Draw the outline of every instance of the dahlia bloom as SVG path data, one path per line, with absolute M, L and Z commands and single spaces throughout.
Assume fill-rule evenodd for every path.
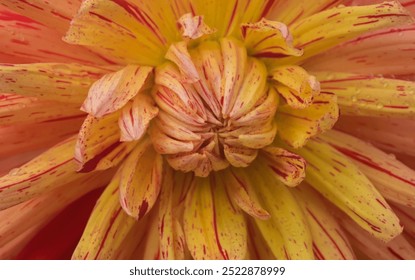
M 56 1 L 34 0 L 0 0 L 1 43 L 0 58 L 0 210 L 0 258 L 147 259 L 352 259 L 357 258 L 390 259 L 415 259 L 415 172 L 411 167 L 415 167 L 415 48 L 414 1 L 288 0 L 208 0 L 88 0 Z

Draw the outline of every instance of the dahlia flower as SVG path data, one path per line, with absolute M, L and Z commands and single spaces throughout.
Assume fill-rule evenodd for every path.
M 1 43 L 0 64 L 0 258 L 141 259 L 415 259 L 415 253 L 415 166 L 415 48 L 414 1 L 288 0 L 249 1 L 245 0 L 76 0 L 56 1 L 34 0 L 0 0 Z

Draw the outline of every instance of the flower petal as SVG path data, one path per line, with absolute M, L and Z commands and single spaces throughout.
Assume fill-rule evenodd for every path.
M 383 28 L 392 27 L 399 25 L 409 24 L 413 22 L 412 18 L 406 10 L 397 2 L 390 1 L 375 5 L 355 7 L 338 7 L 323 11 L 295 23 L 291 28 L 293 36 L 295 40 L 294 44 L 296 47 L 304 49 L 304 56 L 297 58 L 293 57 L 285 58 L 278 60 L 278 64 L 290 64 L 310 57 L 323 52 L 334 46 L 358 36 L 361 34 Z
M 96 169 L 100 161 L 116 149 L 119 148 L 120 142 L 119 143 L 120 134 L 117 122 L 119 115 L 117 112 L 99 119 L 92 116 L 88 115 L 83 124 L 79 132 L 75 150 L 75 158 L 79 164 L 79 170 L 83 170 L 85 173 Z
M 290 108 L 288 105 L 284 106 L 280 106 L 276 116 L 279 137 L 293 147 L 296 148 L 302 147 L 310 138 L 316 135 L 332 128 L 336 121 L 339 115 L 339 110 L 337 104 L 337 100 L 335 95 L 327 92 L 321 92 L 320 94 L 315 96 L 312 104 L 307 108 L 301 110 Z
M 273 176 L 279 180 L 286 185 L 291 187 L 295 187 L 303 181 L 305 177 L 306 162 L 302 157 L 281 148 L 273 146 L 269 146 L 261 149 L 261 155 L 260 160 L 263 161 L 265 166 L 269 167 L 272 171 Z
M 132 253 L 140 240 L 140 231 L 143 232 L 139 223 L 124 212 L 119 202 L 119 195 L 118 186 L 120 178 L 118 173 L 106 188 L 96 204 L 87 224 L 84 232 L 73 254 L 71 259 L 121 259 L 128 258 Z M 130 236 L 134 236 L 136 244 L 131 240 Z M 126 241 L 132 241 L 127 244 Z
M 102 75 L 108 71 L 103 69 L 92 67 L 73 64 L 45 63 L 36 63 L 32 64 L 6 64 L 0 65 L 0 92 L 7 93 L 12 93 L 35 97 L 42 99 L 60 101 L 80 104 L 85 98 L 89 88 L 95 80 L 99 79 Z
M 184 40 L 180 42 L 171 44 L 165 56 L 165 58 L 175 63 L 179 69 L 183 77 L 183 82 L 193 83 L 199 80 L 199 75 L 197 71 L 190 55 L 187 48 L 187 44 Z
M 167 168 L 165 175 L 163 177 L 163 185 L 161 189 L 160 198 L 159 223 L 158 227 L 160 238 L 160 258 L 165 260 L 168 259 L 184 259 L 185 255 L 185 237 L 181 226 L 173 212 L 173 205 L 174 177 L 174 172 L 171 168 Z
M 397 204 L 393 204 L 394 211 L 395 211 L 404 227 L 406 233 L 412 237 L 413 238 L 415 238 L 415 222 L 414 224 L 415 219 L 415 215 L 414 208 L 412 207 L 408 207 L 401 205 Z
M 395 238 L 387 243 L 380 241 L 375 239 L 355 224 L 348 218 L 343 218 L 341 222 L 344 228 L 349 232 L 352 243 L 357 249 L 370 258 L 376 260 L 403 260 L 401 259 L 414 260 L 415 258 L 415 249 L 408 241 L 404 236 L 405 235 L 400 235 Z
M 2 63 L 34 63 L 43 62 L 70 63 L 76 63 L 92 65 L 102 65 L 110 63 L 107 59 L 91 52 L 85 48 L 79 46 L 69 45 L 62 41 L 62 34 L 56 31 L 53 27 L 49 28 L 31 19 L 18 14 L 4 8 L 0 6 L 0 24 L 2 27 L 0 30 L 0 36 L 2 39 L 0 43 L 0 58 Z M 28 2 L 14 1 L 13 0 L 16 10 L 23 5 L 27 8 Z M 50 15 L 45 20 L 52 18 Z M 42 14 L 37 11 L 37 15 Z M 0 4 L 4 5 L 4 1 Z
M 319 137 L 343 154 L 351 159 L 356 166 L 372 181 L 375 186 L 384 197 L 399 204 L 415 207 L 415 171 L 401 163 L 393 156 L 385 153 L 366 142 L 347 134 L 333 130 Z
M 342 229 L 336 220 L 325 206 L 324 200 L 310 187 L 305 184 L 294 189 L 293 193 L 303 210 L 308 222 L 313 239 L 313 248 L 314 254 L 317 259 L 337 260 L 348 259 L 355 259 L 354 253 Z
M 232 194 L 231 197 L 232 201 L 248 214 L 255 218 L 263 220 L 270 218 L 270 214 L 265 210 L 259 201 L 255 191 L 255 187 L 248 178 L 248 175 L 245 169 L 232 168 L 223 175 L 225 179 L 225 184 L 227 188 L 227 192 Z
M 184 230 L 186 237 L 186 241 L 191 254 L 194 259 L 241 259 L 245 257 L 247 240 L 246 224 L 243 215 L 234 209 L 222 182 L 217 178 L 212 175 L 210 178 L 198 178 L 191 192 L 187 195 L 184 213 Z
M 302 56 L 303 51 L 294 47 L 293 46 L 293 39 L 286 25 L 282 23 L 268 20 L 264 18 L 259 22 L 242 24 L 241 29 L 243 39 L 249 54 L 256 57 L 265 58 L 276 58 L 288 56 Z
M 0 125 L 30 124 L 41 123 L 47 121 L 53 121 L 53 120 L 77 118 L 84 116 L 84 115 L 79 109 L 79 105 L 72 103 L 64 103 L 49 101 L 38 100 L 37 98 L 23 96 L 12 94 L 0 94 Z
M 337 95 L 340 108 L 343 115 L 383 116 L 411 118 L 415 118 L 415 82 L 413 82 L 355 74 L 326 72 L 315 73 L 321 85 L 323 91 L 330 91 Z
M 415 122 L 412 120 L 406 120 L 402 118 L 389 118 L 367 117 L 355 117 L 343 116 L 336 125 L 336 129 L 340 130 L 357 137 L 370 142 L 383 150 L 415 156 L 415 141 L 413 135 L 413 131 L 415 131 Z
M 153 100 L 149 96 L 144 94 L 139 94 L 133 101 L 128 103 L 122 110 L 121 115 L 118 121 L 119 126 L 121 135 L 120 141 L 133 141 L 138 140 L 142 138 L 146 132 L 152 119 L 157 116 L 159 110 L 155 105 Z
M 309 107 L 313 100 L 314 96 L 318 95 L 320 91 L 320 87 L 319 83 L 314 76 L 309 75 L 304 69 L 298 66 L 284 66 L 278 67 L 273 69 L 271 73 L 272 77 L 275 87 L 278 92 L 288 104 L 290 106 L 296 109 L 303 109 Z
M 372 184 L 356 166 L 344 156 L 326 143 L 315 140 L 310 140 L 304 148 L 300 150 L 295 150 L 308 162 L 306 181 L 311 185 L 325 197 L 339 208 L 356 222 L 360 226 L 367 231 L 373 236 L 384 241 L 389 241 L 401 233 L 402 229 L 396 216 L 388 204 Z
M 256 168 L 255 172 L 250 172 L 249 177 L 256 186 L 257 192 L 261 203 L 269 212 L 271 218 L 265 221 L 255 220 L 256 224 L 274 255 L 279 259 L 313 259 L 314 257 L 312 250 L 312 239 L 306 219 L 301 209 L 291 191 L 272 175 L 270 171 L 265 169 L 262 163 L 253 167 Z
M 76 164 L 74 160 L 73 153 L 75 142 L 74 137 L 69 139 L 53 147 L 26 164 L 16 169 L 12 170 L 6 175 L 0 178 L 0 209 L 4 209 L 32 198 L 40 194 L 75 180 L 85 175 L 76 175 Z
M 146 88 L 146 82 L 150 77 L 152 69 L 153 68 L 144 66 L 129 65 L 124 68 L 114 73 L 107 74 L 93 84 L 88 93 L 88 96 L 82 106 L 82 110 L 98 118 L 114 112 L 122 108 L 127 102 L 135 97 L 138 93 Z
M 315 57 L 311 58 L 305 62 L 304 67 L 312 71 L 331 71 L 335 72 L 346 71 L 352 73 L 368 75 L 376 74 L 391 75 L 405 75 L 414 73 L 415 69 L 415 64 L 407 62 L 415 60 L 415 44 L 413 40 L 415 33 L 415 25 L 404 27 L 387 29 L 374 32 L 357 38 Z
M 158 197 L 162 183 L 163 161 L 162 157 L 152 149 L 150 140 L 147 138 L 141 141 L 130 154 L 124 162 L 121 168 L 120 191 L 120 202 L 125 212 L 131 216 L 138 220 L 142 219 L 152 208 Z
M 190 13 L 187 13 L 180 17 L 178 21 L 178 25 L 179 25 L 182 33 L 182 37 L 186 39 L 192 39 L 194 40 L 202 37 L 203 36 L 213 34 L 216 30 L 213 29 L 208 26 L 204 21 L 204 17 L 202 16 L 194 16 Z
M 64 40 L 69 43 L 88 46 L 124 64 L 158 65 L 162 60 L 165 46 L 179 38 L 175 21 L 178 17 L 174 15 L 173 8 L 174 4 L 172 3 L 165 5 L 163 1 L 143 1 L 121 0 L 112 1 L 102 0 L 92 0 L 83 2 L 79 11 L 74 17 Z

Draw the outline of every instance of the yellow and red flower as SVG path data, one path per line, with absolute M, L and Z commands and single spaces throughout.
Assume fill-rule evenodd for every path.
M 56 2 L 39 0 L 0 0 L 0 19 L 2 40 L 0 74 L 0 174 L 0 248 L 0 258 L 62 258 L 70 254 L 75 259 L 352 259 L 357 255 L 370 258 L 414 259 L 415 179 L 415 133 L 415 64 L 414 1 L 380 1 L 323 0 L 314 1 L 182 0 L 77 0 Z M 44 254 L 35 244 L 62 244 Z

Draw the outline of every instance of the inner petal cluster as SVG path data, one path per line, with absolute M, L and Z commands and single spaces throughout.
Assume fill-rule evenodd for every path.
M 171 46 L 166 57 L 171 59 L 156 69 L 155 84 L 152 95 L 160 111 L 150 129 L 150 134 L 154 147 L 158 153 L 166 155 L 167 162 L 175 169 L 185 172 L 193 171 L 197 176 L 206 177 L 212 172 L 224 169 L 230 165 L 237 167 L 246 167 L 257 157 L 258 150 L 272 143 L 277 131 L 276 123 L 274 118 L 278 105 L 278 96 L 273 87 L 269 86 L 267 82 L 267 69 L 264 63 L 257 58 L 249 57 L 243 43 L 235 38 L 223 38 L 218 41 L 204 41 L 194 48 L 189 49 L 184 45 L 178 44 Z

